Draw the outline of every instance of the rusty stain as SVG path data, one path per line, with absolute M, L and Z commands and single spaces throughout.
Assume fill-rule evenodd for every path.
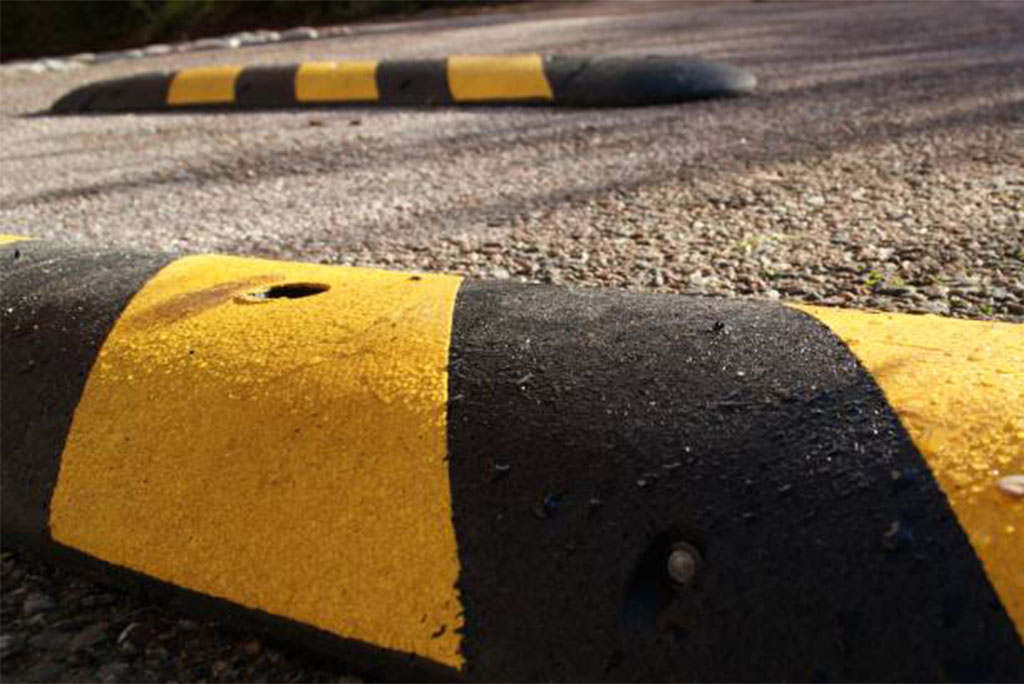
M 120 324 L 130 329 L 144 329 L 164 325 L 169 325 L 188 317 L 197 315 L 232 299 L 241 292 L 266 284 L 283 280 L 285 276 L 281 274 L 267 274 L 243 280 L 237 280 L 220 283 L 211 287 L 196 291 L 182 293 L 162 302 L 122 318 Z

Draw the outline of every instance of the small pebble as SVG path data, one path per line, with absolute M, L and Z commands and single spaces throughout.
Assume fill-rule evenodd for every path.
M 69 649 L 73 652 L 89 648 L 103 641 L 107 638 L 110 625 L 104 621 L 98 622 L 81 630 L 70 642 Z
M 31 593 L 26 596 L 22 606 L 22 613 L 27 617 L 35 616 L 37 614 L 50 611 L 54 609 L 56 604 L 50 596 L 40 593 Z

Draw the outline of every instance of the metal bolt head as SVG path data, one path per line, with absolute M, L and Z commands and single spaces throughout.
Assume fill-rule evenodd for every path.
M 690 544 L 683 542 L 677 542 L 670 547 L 667 559 L 667 573 L 673 581 L 681 585 L 687 585 L 692 582 L 701 563 L 701 556 L 698 550 Z

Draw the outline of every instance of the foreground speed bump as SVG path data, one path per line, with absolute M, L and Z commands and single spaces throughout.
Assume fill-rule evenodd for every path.
M 456 277 L 211 256 L 154 255 L 0 239 L 2 339 L 2 519 L 4 538 L 114 585 L 142 590 L 183 609 L 262 628 L 273 636 L 344 658 L 359 669 L 382 677 L 490 680 L 1021 680 L 1024 676 L 1023 499 L 1016 484 L 1024 472 L 1024 326 L 695 298 L 464 281 Z
M 52 104 L 51 113 L 155 111 L 189 108 L 227 107 L 245 109 L 291 108 L 300 106 L 362 103 L 391 105 L 502 104 L 540 104 L 574 106 L 627 106 L 665 104 L 748 93 L 757 81 L 750 73 L 730 66 L 691 58 L 666 56 L 544 56 L 536 54 L 482 56 L 454 56 L 431 60 L 355 60 L 308 62 L 295 65 L 198 67 L 170 73 L 151 73 L 89 84 L 71 91 Z

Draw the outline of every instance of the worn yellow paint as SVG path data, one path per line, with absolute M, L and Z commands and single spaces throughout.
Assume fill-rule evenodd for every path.
M 325 102 L 336 101 L 377 101 L 379 97 L 376 79 L 377 60 L 351 60 L 343 61 L 307 62 L 300 64 L 295 77 L 295 97 L 297 101 Z
M 170 83 L 167 95 L 167 105 L 173 105 L 226 103 L 235 101 L 235 83 L 243 67 L 238 66 L 216 66 L 214 67 L 200 67 L 184 69 L 177 72 Z
M 28 237 L 8 234 L 0 234 L 0 244 L 5 244 L 27 240 L 31 240 Z
M 801 305 L 795 307 L 817 318 L 843 340 L 876 381 L 936 477 L 1018 631 L 1024 636 L 1024 501 L 1001 492 L 996 481 L 1009 474 L 1024 474 L 1024 326 L 1002 322 L 966 321 L 928 315 L 878 314 Z
M 447 59 L 447 76 L 452 98 L 459 102 L 476 102 L 492 100 L 540 99 L 552 100 L 554 95 L 544 72 L 542 56 L 535 54 L 502 56 L 452 56 Z
M 459 277 L 192 255 L 166 266 L 136 294 L 104 342 L 75 412 L 51 506 L 50 527 L 55 540 L 109 562 L 191 589 L 315 626 L 332 633 L 460 667 L 461 604 L 455 586 L 458 570 L 446 457 L 447 364 L 452 314 Z M 259 295 L 274 284 L 321 283 L 330 290 L 298 299 L 264 299 Z

